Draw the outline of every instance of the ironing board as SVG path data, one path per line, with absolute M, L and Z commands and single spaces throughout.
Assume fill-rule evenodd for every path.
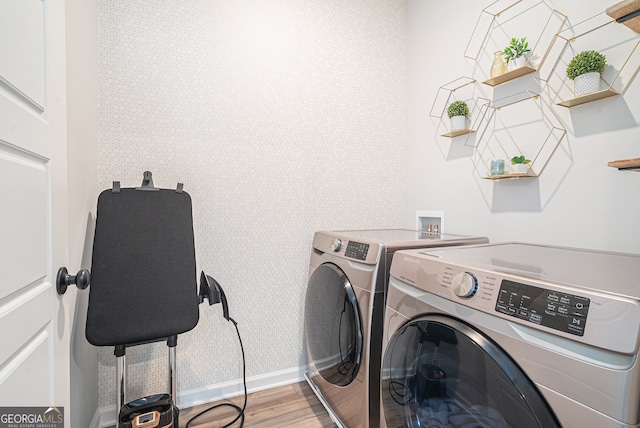
M 155 189 L 150 172 L 145 172 L 145 180 L 140 188 L 121 188 L 116 181 L 113 188 L 102 192 L 98 199 L 92 261 L 91 280 L 85 337 L 92 344 L 98 346 L 114 346 L 117 363 L 117 415 L 126 401 L 126 347 L 166 340 L 169 348 L 169 381 L 172 399 L 176 399 L 175 350 L 178 335 L 192 329 L 197 325 L 199 317 L 191 199 L 179 183 L 177 189 Z M 173 426 L 178 427 L 176 406 Z

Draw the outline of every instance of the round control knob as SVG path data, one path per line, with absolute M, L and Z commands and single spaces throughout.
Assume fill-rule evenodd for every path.
M 340 239 L 335 239 L 332 241 L 331 248 L 334 252 L 339 252 L 342 247 L 342 243 Z
M 465 298 L 471 298 L 476 292 L 478 288 L 478 283 L 476 277 L 472 274 L 468 272 L 461 272 L 454 276 L 452 280 L 452 287 L 454 292 L 458 297 Z

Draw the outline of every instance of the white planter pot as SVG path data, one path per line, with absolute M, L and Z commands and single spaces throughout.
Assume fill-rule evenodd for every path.
M 467 129 L 466 120 L 466 116 L 454 116 L 452 117 L 451 118 L 451 131 L 463 130 Z
M 513 70 L 514 69 L 522 67 L 526 65 L 526 60 L 524 56 L 523 56 L 516 58 L 509 61 L 510 68 Z
M 512 167 L 513 174 L 524 175 L 528 174 L 529 168 L 529 164 L 513 164 Z
M 574 91 L 576 96 L 599 91 L 600 89 L 600 73 L 596 72 L 592 72 L 584 74 L 575 77 L 574 82 Z

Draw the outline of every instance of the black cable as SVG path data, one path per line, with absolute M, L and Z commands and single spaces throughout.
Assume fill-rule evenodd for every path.
M 413 399 L 413 394 L 410 388 L 405 383 L 395 380 L 390 380 L 388 387 L 389 393 L 394 402 L 400 405 L 404 406 L 410 403 Z M 396 336 L 397 332 L 395 332 L 391 342 L 387 345 L 392 344 L 391 349 L 384 351 L 383 365 L 386 361 L 386 352 L 389 352 L 389 366 L 391 373 L 393 370 L 393 356 L 398 340 Z M 397 387 L 401 388 L 399 391 Z
M 243 345 L 237 324 L 235 320 L 231 318 L 228 319 L 234 324 L 238 338 L 242 354 L 243 370 L 244 401 L 242 408 L 232 403 L 223 403 L 212 406 L 192 417 L 186 424 L 185 428 L 189 428 L 191 423 L 196 419 L 208 412 L 220 407 L 226 406 L 231 407 L 237 410 L 238 414 L 232 421 L 227 424 L 222 426 L 221 428 L 227 428 L 240 419 L 240 424 L 238 428 L 242 428 L 244 426 L 245 416 L 245 411 L 247 403 L 246 367 L 245 354 Z
M 348 375 L 350 370 L 351 370 L 351 366 L 345 361 L 345 357 L 343 356 L 342 345 L 342 336 L 341 338 L 343 317 L 346 311 L 348 299 L 348 295 L 345 295 L 343 305 L 343 309 L 340 315 L 338 329 L 338 343 L 340 358 L 340 362 L 338 365 L 337 370 L 340 375 L 344 376 Z
M 398 404 L 403 406 L 409 404 L 413 399 L 413 395 L 410 389 L 404 383 L 397 381 L 389 381 L 389 392 L 392 399 Z M 397 387 L 402 388 L 399 391 Z M 403 401 L 399 401 L 403 399 Z

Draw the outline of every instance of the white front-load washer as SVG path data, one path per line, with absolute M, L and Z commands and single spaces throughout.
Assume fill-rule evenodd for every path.
M 401 229 L 316 232 L 313 240 L 305 305 L 305 338 L 309 367 L 306 379 L 338 426 L 372 428 L 379 426 L 379 414 L 380 369 L 382 348 L 382 328 L 384 316 L 385 298 L 390 265 L 394 254 L 399 249 L 455 246 L 487 243 L 489 239 L 482 237 L 432 234 L 419 231 Z
M 638 361 L 640 330 L 640 255 L 614 253 L 518 243 L 505 243 L 437 250 L 398 251 L 393 260 L 387 298 L 381 383 L 381 425 L 391 427 L 513 427 L 616 428 L 640 426 L 640 365 Z

